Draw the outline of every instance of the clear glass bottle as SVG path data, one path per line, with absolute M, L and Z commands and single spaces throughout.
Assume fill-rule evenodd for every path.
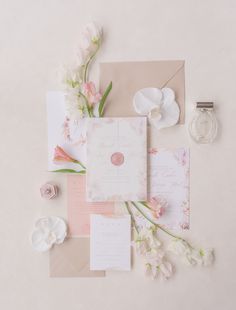
M 214 103 L 212 102 L 197 102 L 196 104 L 196 108 L 194 116 L 189 126 L 189 131 L 192 138 L 198 143 L 211 143 L 215 139 L 217 132 L 217 120 L 214 114 Z

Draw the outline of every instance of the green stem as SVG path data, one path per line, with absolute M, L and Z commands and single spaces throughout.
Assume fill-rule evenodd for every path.
M 175 235 L 170 232 L 158 224 L 156 223 L 146 215 L 136 203 L 132 202 L 133 206 L 141 213 L 144 218 L 145 218 L 151 223 L 170 236 L 176 239 L 181 240 L 185 242 L 192 248 L 192 247 L 186 240 L 181 237 Z
M 146 202 L 140 201 L 141 204 L 150 210 L 153 211 L 153 209 L 151 207 L 150 208 Z
M 83 97 L 85 101 L 86 107 L 89 117 L 93 117 L 93 113 L 90 107 L 87 99 L 85 95 L 81 92 L 77 93 L 82 97 Z
M 97 43 L 97 47 L 95 51 L 89 58 L 85 66 L 83 81 L 85 83 L 86 83 L 88 78 L 87 73 L 89 65 L 92 60 L 95 56 L 99 49 L 100 45 L 101 44 Z
M 130 208 L 128 202 L 125 202 L 125 205 L 127 210 L 131 217 L 132 222 L 137 233 L 139 233 L 138 226 L 137 227 L 136 223 L 133 213 L 132 213 Z
M 80 161 L 76 160 L 73 161 L 73 162 L 80 165 L 82 168 L 86 170 L 86 168 Z

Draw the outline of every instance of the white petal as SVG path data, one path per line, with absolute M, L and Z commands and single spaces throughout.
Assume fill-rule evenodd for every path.
M 159 89 L 155 88 L 144 88 L 146 89 L 142 89 L 135 93 L 133 100 L 133 104 L 136 112 L 139 114 L 144 115 L 148 115 L 149 112 L 156 106 L 161 104 L 162 94 L 162 93 Z
M 161 112 L 162 117 L 159 121 L 155 121 L 155 119 L 150 119 L 149 117 L 149 121 L 155 128 L 160 129 L 170 127 L 174 125 L 178 122 L 180 112 L 179 107 L 176 101 L 173 101 L 170 105 L 169 102 L 168 102 L 162 105 Z
M 32 234 L 32 247 L 36 250 L 42 252 L 49 250 L 52 246 L 55 243 L 59 244 L 63 242 L 67 234 L 67 228 L 66 224 L 63 219 L 62 219 L 58 217 L 55 217 L 51 216 L 53 217 L 41 218 L 37 221 L 35 225 L 35 229 Z
M 160 265 L 159 267 L 162 274 L 165 279 L 166 279 L 170 278 L 173 272 L 172 266 L 169 262 L 165 262 L 161 264 Z
M 163 88 L 161 89 L 163 96 L 163 102 L 167 101 L 171 102 L 175 100 L 175 95 L 174 91 L 170 88 Z
M 48 250 L 52 247 L 53 243 L 49 243 L 44 240 L 44 236 L 43 232 L 39 230 L 35 230 L 32 235 L 31 241 L 33 249 L 39 252 L 44 252 Z

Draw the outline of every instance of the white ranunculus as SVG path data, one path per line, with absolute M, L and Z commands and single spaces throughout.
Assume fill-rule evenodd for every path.
M 35 250 L 40 252 L 44 252 L 50 249 L 53 245 L 54 244 L 59 244 L 63 243 L 65 238 L 67 234 L 67 228 L 66 224 L 64 220 L 58 217 L 55 217 L 51 216 L 53 217 L 41 218 L 35 223 L 35 228 L 32 234 L 31 240 L 32 246 Z
M 169 88 L 164 88 L 160 89 L 156 88 L 144 88 L 135 93 L 133 100 L 134 110 L 139 114 L 144 116 L 148 116 L 149 121 L 151 125 L 158 129 L 169 127 L 175 125 L 178 121 L 180 112 L 179 107 L 175 99 L 175 94 L 173 90 Z

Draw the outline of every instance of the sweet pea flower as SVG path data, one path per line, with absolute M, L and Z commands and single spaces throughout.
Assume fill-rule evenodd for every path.
M 148 203 L 152 210 L 152 214 L 154 218 L 158 219 L 164 214 L 165 210 L 168 205 L 167 201 L 164 198 L 155 196 L 156 197 L 152 197 Z
M 213 249 L 200 249 L 200 251 L 199 251 L 202 258 L 202 265 L 204 266 L 208 266 L 212 265 L 212 264 L 214 260 L 214 253 Z
M 190 248 L 186 241 L 185 241 L 181 239 L 173 239 L 169 245 L 168 248 L 169 251 L 179 256 L 184 256 L 188 253 L 190 253 Z
M 82 34 L 81 47 L 84 49 L 90 50 L 94 48 L 94 45 L 99 45 L 101 41 L 102 37 L 102 28 L 93 22 L 94 23 L 90 23 L 85 26 L 83 31 Z
M 85 83 L 82 85 L 82 89 L 83 93 L 86 97 L 88 101 L 91 105 L 96 104 L 100 101 L 102 96 L 101 95 L 100 93 L 96 91 L 96 88 L 94 83 L 90 81 L 90 82 Z
M 160 250 L 158 251 L 151 251 L 146 254 L 146 274 L 149 275 L 150 273 L 154 280 L 158 275 L 159 274 L 165 279 L 166 279 L 170 278 L 173 272 L 173 269 L 171 264 L 167 261 L 166 260 L 164 256 L 164 251 Z

